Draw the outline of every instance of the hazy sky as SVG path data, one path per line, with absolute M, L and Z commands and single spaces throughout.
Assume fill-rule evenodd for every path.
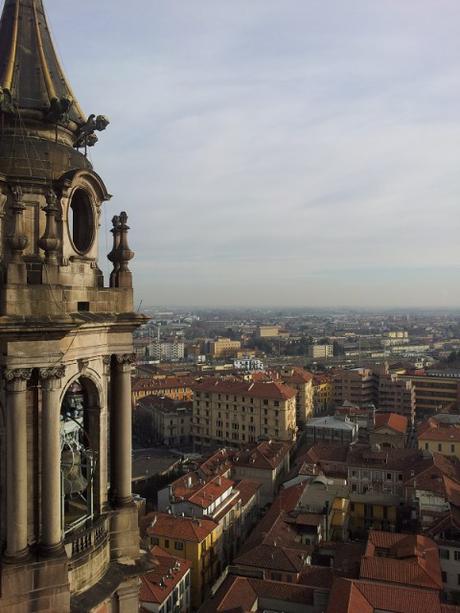
M 261 305 L 460 306 L 460 1 L 452 0 L 116 0 L 45 0 L 48 16 L 66 72 L 86 113 L 108 114 L 112 123 L 90 155 L 114 197 L 107 207 L 107 223 L 121 208 L 129 212 L 137 298 L 148 304 Z

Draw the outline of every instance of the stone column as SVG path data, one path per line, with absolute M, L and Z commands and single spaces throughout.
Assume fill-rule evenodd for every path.
M 131 388 L 131 366 L 134 361 L 134 357 L 131 353 L 113 356 L 111 372 L 111 408 L 110 417 L 111 447 L 111 492 L 113 502 L 118 506 L 129 504 L 132 500 L 131 480 L 132 476 L 132 411 Z
M 49 554 L 62 552 L 61 483 L 61 456 L 60 433 L 60 400 L 61 380 L 65 373 L 65 367 L 59 366 L 57 367 L 40 369 L 39 373 L 43 388 L 42 429 L 42 447 L 41 458 L 42 462 L 41 485 L 41 514 L 42 520 L 41 543 L 43 552 Z
M 7 544 L 5 558 L 12 561 L 27 557 L 28 553 L 28 528 L 27 521 L 28 499 L 27 456 L 27 382 L 32 373 L 32 369 L 18 369 L 5 371 L 5 377 L 7 384 L 6 409 L 7 463 L 7 497 L 6 536 Z

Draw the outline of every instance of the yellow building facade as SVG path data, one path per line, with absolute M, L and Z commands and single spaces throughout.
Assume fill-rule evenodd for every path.
M 296 439 L 296 391 L 280 383 L 270 382 L 252 382 L 217 380 L 213 379 L 197 385 L 194 391 L 192 432 L 195 443 L 200 446 L 210 445 L 211 441 L 221 444 L 239 445 L 248 442 L 254 442 L 264 439 L 273 439 L 283 441 L 291 441 Z
M 167 552 L 177 557 L 186 559 L 191 562 L 191 603 L 194 608 L 198 608 L 209 593 L 211 587 L 222 571 L 220 550 L 222 545 L 222 528 L 214 521 L 206 519 L 194 519 L 158 513 L 152 526 L 147 531 L 150 546 L 158 545 Z

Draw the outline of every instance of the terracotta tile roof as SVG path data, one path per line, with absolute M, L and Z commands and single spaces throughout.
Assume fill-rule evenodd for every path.
M 283 572 L 296 573 L 300 572 L 306 565 L 308 554 L 311 553 L 306 546 L 304 550 L 292 549 L 287 547 L 263 543 L 237 556 L 234 561 L 235 565 L 269 569 Z
M 331 591 L 327 613 L 372 613 L 376 611 L 384 611 L 388 613 L 406 613 L 411 611 L 415 613 L 444 613 L 440 601 L 439 592 L 404 586 L 398 586 L 339 578 L 335 580 Z
M 157 603 L 161 605 L 169 595 L 175 587 L 182 579 L 191 567 L 191 561 L 173 556 L 156 545 L 150 552 L 154 560 L 155 569 L 141 576 L 141 582 L 139 598 L 141 603 Z
M 262 486 L 262 483 L 260 482 L 247 479 L 244 479 L 236 483 L 235 487 L 240 493 L 241 502 L 243 507 L 246 505 Z
M 229 611 L 233 611 L 237 609 L 243 611 L 248 611 L 252 610 L 257 601 L 258 596 L 251 584 L 246 578 L 229 576 L 218 591 L 215 597 L 216 602 L 212 610 L 220 612 Z M 207 610 L 206 604 L 203 610 Z
M 321 588 L 330 589 L 334 580 L 334 573 L 331 567 L 309 565 L 302 570 L 299 576 L 298 583 L 304 585 Z
M 377 413 L 375 416 L 375 423 L 374 430 L 376 431 L 380 428 L 387 427 L 399 433 L 405 434 L 407 430 L 408 420 L 405 416 L 394 413 Z
M 436 491 L 440 493 L 443 491 L 442 478 L 444 475 L 460 482 L 460 461 L 454 457 L 448 457 L 436 452 L 427 456 L 420 454 L 418 458 L 407 467 L 404 472 L 404 477 L 405 483 L 408 487 L 414 479 L 416 480 L 417 489 L 426 489 L 430 491 Z
M 366 599 L 356 587 L 354 581 L 342 578 L 337 578 L 334 582 L 329 598 L 329 602 L 325 613 L 373 613 L 374 609 Z
M 167 377 L 155 379 L 149 378 L 140 378 L 134 377 L 132 384 L 132 391 L 151 390 L 157 390 L 190 387 L 195 383 L 195 379 L 192 377 Z
M 334 462 L 346 464 L 347 458 L 349 451 L 348 445 L 320 443 L 316 443 L 307 451 L 304 457 L 304 461 L 314 464 L 320 464 L 323 462 Z
M 265 469 L 272 470 L 281 465 L 290 451 L 292 445 L 291 443 L 268 440 L 270 441 L 263 441 L 256 445 L 246 447 L 240 451 L 234 453 L 233 458 L 233 462 L 234 466 L 243 466 L 251 468 Z
M 417 535 L 408 535 L 370 530 L 365 555 L 361 561 L 360 578 L 436 589 L 442 589 L 442 582 L 438 548 L 435 542 L 425 536 Z
M 244 396 L 250 398 L 281 400 L 287 400 L 296 396 L 296 391 L 281 383 L 272 381 L 262 382 L 229 381 L 217 379 L 209 379 L 199 383 L 195 384 L 193 388 L 195 392 L 206 392 L 216 394 L 230 394 Z
M 232 465 L 232 461 L 235 451 L 224 448 L 222 448 L 211 455 L 199 464 L 199 471 L 204 477 L 225 473 L 231 469 Z
M 200 609 L 200 613 L 225 613 L 257 611 L 260 607 L 259 599 L 264 599 L 264 609 L 267 601 L 273 600 L 278 602 L 282 602 L 284 606 L 289 608 L 289 604 L 309 606 L 314 605 L 314 590 L 306 586 L 282 582 L 229 575 L 220 587 L 213 598 L 207 600 Z
M 460 425 L 456 424 L 447 424 L 433 420 L 429 420 L 429 425 L 418 430 L 418 440 L 427 441 L 457 442 L 460 442 Z
M 297 385 L 307 383 L 313 380 L 314 376 L 313 374 L 300 367 L 293 367 L 290 373 L 282 372 L 280 376 L 286 384 L 293 384 Z
M 187 500 L 191 503 L 205 509 L 213 502 L 234 486 L 234 482 L 222 476 L 217 476 L 207 481 L 201 480 L 196 472 L 190 472 L 177 480 L 171 485 L 174 496 L 176 500 Z
M 155 513 L 153 517 L 152 525 L 146 529 L 147 534 L 151 536 L 162 537 L 192 542 L 200 543 L 216 529 L 219 524 L 209 519 L 193 519 L 185 517 L 172 515 L 165 513 Z
M 267 512 L 259 522 L 251 533 L 249 537 L 243 545 L 243 551 L 246 551 L 258 544 L 262 542 L 272 534 L 277 527 L 277 522 L 284 521 L 284 514 L 293 511 L 299 503 L 307 485 L 305 482 L 291 487 L 280 490 L 279 494 L 275 499 Z

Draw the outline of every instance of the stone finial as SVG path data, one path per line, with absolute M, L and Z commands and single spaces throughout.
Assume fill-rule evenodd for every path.
M 58 238 L 57 229 L 56 217 L 59 210 L 57 202 L 57 195 L 51 188 L 46 195 L 46 206 L 42 209 L 46 215 L 46 225 L 44 233 L 38 243 L 39 247 L 45 251 L 45 256 L 48 263 L 56 264 L 57 260 L 58 250 L 61 243 L 60 239 Z
M 110 287 L 132 287 L 132 275 L 128 265 L 129 261 L 134 257 L 134 252 L 129 248 L 127 235 L 129 230 L 127 223 L 128 217 L 126 212 L 121 212 L 119 216 L 115 216 L 112 220 L 113 227 L 112 231 L 114 238 L 113 249 L 108 255 L 108 259 L 113 262 L 114 268 L 110 278 Z

